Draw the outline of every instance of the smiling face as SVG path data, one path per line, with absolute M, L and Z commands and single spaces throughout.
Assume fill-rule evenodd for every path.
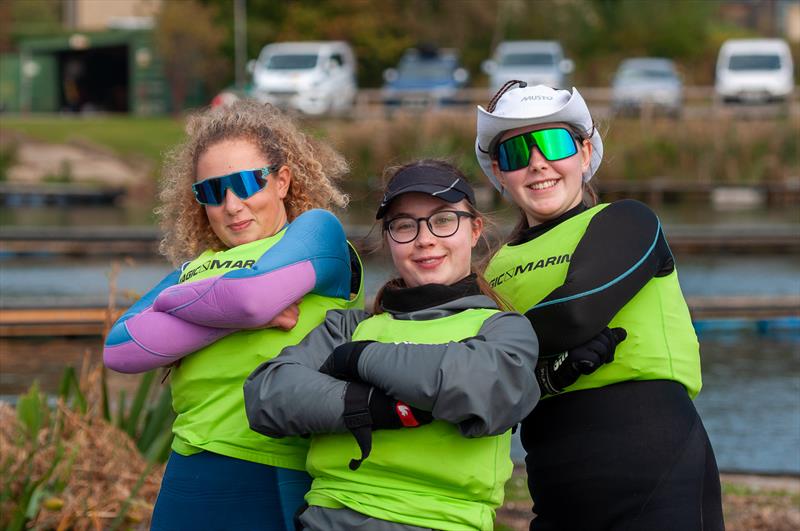
M 545 159 L 538 148 L 532 149 L 531 159 L 527 167 L 507 172 L 500 171 L 496 160 L 491 161 L 493 172 L 505 189 L 514 203 L 523 210 L 527 218 L 529 226 L 537 225 L 557 217 L 580 203 L 583 195 L 582 175 L 588 168 L 591 161 L 592 145 L 588 139 L 582 141 L 576 154 L 568 158 L 552 162 Z M 500 141 L 526 132 L 556 127 L 567 127 L 564 123 L 550 123 L 523 127 L 507 131 L 501 136 Z
M 230 248 L 274 235 L 287 223 L 287 215 L 283 201 L 287 194 L 291 180 L 291 171 L 285 165 L 275 173 L 270 173 L 267 177 L 267 185 L 261 190 L 243 201 L 227 188 L 224 203 L 218 206 L 204 206 L 211 228 L 223 243 Z M 196 178 L 198 182 L 209 178 L 222 176 L 239 171 L 256 169 L 268 166 L 270 162 L 252 141 L 244 138 L 222 140 L 208 147 L 197 160 Z
M 400 244 L 391 239 L 387 232 L 385 235 L 395 267 L 407 286 L 414 287 L 432 283 L 446 285 L 453 284 L 470 274 L 472 249 L 477 243 L 483 228 L 482 219 L 460 218 L 459 229 L 451 236 L 442 239 L 432 234 L 425 222 L 420 222 L 418 237 L 411 242 Z M 465 199 L 457 203 L 450 203 L 427 194 L 411 192 L 399 196 L 392 201 L 385 219 L 390 220 L 400 215 L 410 216 L 414 218 L 426 217 L 443 210 L 469 211 L 468 203 Z

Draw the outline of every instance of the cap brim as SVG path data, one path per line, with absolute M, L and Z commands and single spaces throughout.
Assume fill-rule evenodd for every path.
M 376 214 L 376 219 L 380 219 L 384 217 L 392 201 L 401 195 L 408 193 L 415 192 L 422 193 L 436 197 L 450 203 L 456 203 L 464 199 L 470 199 L 463 191 L 453 189 L 442 190 L 441 186 L 420 183 L 416 183 L 393 192 L 386 197 L 379 207 Z

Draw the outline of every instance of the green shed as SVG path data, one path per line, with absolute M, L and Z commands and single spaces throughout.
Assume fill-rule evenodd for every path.
M 110 30 L 102 32 L 81 32 L 49 37 L 26 38 L 18 42 L 19 54 L 2 57 L 3 66 L 0 70 L 0 103 L 4 109 L 12 111 L 33 112 L 117 112 L 141 115 L 157 115 L 170 111 L 170 95 L 162 64 L 154 48 L 151 30 Z

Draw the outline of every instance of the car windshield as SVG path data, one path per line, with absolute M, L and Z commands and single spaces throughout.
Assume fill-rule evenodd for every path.
M 311 69 L 316 66 L 318 58 L 317 54 L 277 54 L 269 56 L 266 67 L 271 70 L 290 70 Z
M 626 81 L 641 80 L 671 80 L 675 78 L 675 74 L 671 70 L 660 68 L 637 68 L 623 68 L 617 75 L 617 79 Z
M 780 70 L 780 58 L 778 55 L 756 54 L 748 55 L 734 55 L 730 57 L 729 68 L 732 71 L 763 70 Z
M 398 69 L 399 77 L 403 79 L 423 81 L 428 80 L 433 81 L 451 78 L 454 69 L 452 62 L 437 59 L 427 60 L 412 59 L 401 62 Z
M 547 67 L 555 65 L 555 55 L 548 53 L 510 53 L 502 56 L 500 63 L 503 66 L 540 66 Z

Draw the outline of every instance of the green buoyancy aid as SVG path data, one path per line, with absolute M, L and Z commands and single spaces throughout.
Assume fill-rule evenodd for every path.
M 611 320 L 608 327 L 623 327 L 627 332 L 627 339 L 617 346 L 613 362 L 603 366 L 591 375 L 581 376 L 576 383 L 566 388 L 564 392 L 596 388 L 624 381 L 667 379 L 683 383 L 692 399 L 701 389 L 699 346 L 688 309 L 678 282 L 677 269 L 665 276 L 652 278 Z M 524 313 L 540 302 L 554 289 L 564 284 L 571 257 L 592 218 L 608 205 L 601 204 L 571 218 L 528 242 L 513 246 L 505 244 L 493 258 L 484 275 L 492 287 L 506 299 L 517 312 Z
M 189 455 L 205 450 L 227 456 L 264 464 L 299 470 L 304 470 L 309 441 L 299 437 L 273 439 L 250 430 L 245 411 L 242 387 L 248 375 L 262 363 L 277 356 L 284 347 L 297 344 L 314 328 L 323 321 L 328 309 L 364 308 L 363 279 L 358 294 L 349 301 L 312 294 L 305 295 L 300 302 L 298 323 L 293 329 L 286 331 L 273 328 L 240 331 L 227 336 L 181 360 L 180 365 L 172 370 L 171 383 L 174 410 L 178 414 L 173 426 L 173 450 L 183 455 Z M 286 231 L 282 231 L 274 236 L 218 252 L 207 250 L 183 269 L 193 274 L 181 282 L 190 282 L 221 275 L 231 270 L 251 266 L 265 252 L 282 238 Z
M 510 478 L 513 467 L 510 458 L 510 431 L 502 435 L 465 439 L 454 425 L 439 420 L 415 429 L 379 430 L 373 432 L 372 452 L 356 472 L 348 468 L 349 459 L 360 456 L 360 451 L 351 433 L 313 436 L 307 463 L 308 472 L 315 478 L 306 499 L 309 504 L 330 508 L 346 507 L 372 517 L 392 522 L 448 531 L 492 530 L 496 508 L 502 504 L 504 483 Z M 447 317 L 425 321 L 399 320 L 385 312 L 360 322 L 351 340 L 371 340 L 388 343 L 440 344 L 475 336 L 486 319 L 498 311 L 490 309 L 470 309 Z

